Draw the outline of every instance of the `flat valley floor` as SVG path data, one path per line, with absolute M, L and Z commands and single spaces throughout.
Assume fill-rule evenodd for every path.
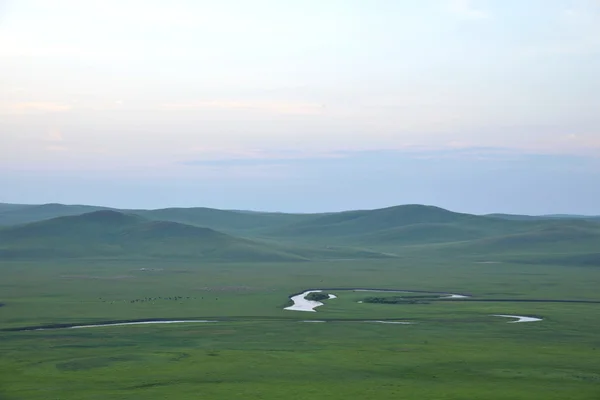
M 600 302 L 600 269 L 596 267 L 496 263 L 491 260 L 406 258 L 390 260 L 271 263 L 231 263 L 211 264 L 179 261 L 96 261 L 0 262 L 0 400 L 33 399 L 304 399 L 318 397 L 331 399 L 386 399 L 597 400 L 600 396 Z M 346 288 L 367 287 L 471 294 L 473 298 L 410 304 L 383 304 L 361 303 L 370 293 L 339 291 L 314 313 L 283 310 L 292 304 L 288 297 L 310 288 Z M 19 329 L 130 322 L 144 320 L 208 320 L 217 322 L 201 323 L 126 325 L 72 329 L 24 330 Z M 518 324 L 494 314 L 540 317 L 542 321 Z M 409 321 L 413 324 L 380 324 L 373 320 Z M 326 323 L 306 323 L 317 319 Z

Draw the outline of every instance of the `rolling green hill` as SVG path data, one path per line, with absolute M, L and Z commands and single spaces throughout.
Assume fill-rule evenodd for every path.
M 260 229 L 270 229 L 313 218 L 312 214 L 293 214 L 277 213 L 255 212 L 233 211 L 199 207 L 194 208 L 170 208 L 154 210 L 136 210 L 132 212 L 152 220 L 170 221 L 199 226 L 207 227 L 225 232 L 238 233 L 243 232 L 247 234 Z
M 519 221 L 535 221 L 539 220 L 548 219 L 541 216 L 520 215 L 516 214 L 509 214 L 496 213 L 492 214 L 488 214 L 484 215 L 486 217 L 502 219 L 508 220 Z
M 471 215 L 451 212 L 437 207 L 418 205 L 405 205 L 381 209 L 371 210 L 350 211 L 320 216 L 304 221 L 289 225 L 271 232 L 275 236 L 289 236 L 293 237 L 312 236 L 345 236 L 360 235 L 382 230 L 418 223 L 444 223 L 455 222 L 461 219 L 479 218 Z
M 243 261 L 301 261 L 304 257 L 282 251 L 268 245 L 224 234 L 211 229 L 164 221 L 151 221 L 136 215 L 107 210 L 103 210 L 76 216 L 60 217 L 44 221 L 0 229 L 0 258 L 45 257 L 125 257 L 129 258 L 146 257 L 196 258 L 202 260 Z
M 127 214 L 111 210 L 101 210 L 80 215 L 62 217 L 0 229 L 0 259 L 37 258 L 70 258 L 77 257 L 142 258 L 147 257 L 186 258 L 215 261 L 304 261 L 312 259 L 334 259 L 389 258 L 394 256 L 375 251 L 353 248 L 320 246 L 308 247 L 284 245 L 274 242 L 263 242 L 234 236 L 211 229 L 169 221 L 159 221 L 149 220 L 136 214 Z
M 460 256 L 473 259 L 515 262 L 533 264 L 546 264 L 592 266 L 600 266 L 600 224 L 591 221 L 581 220 L 567 220 L 563 221 L 545 221 L 541 224 L 530 225 L 528 230 L 507 234 L 484 237 L 479 239 L 421 245 L 405 248 L 406 252 L 421 253 L 426 252 L 433 256 L 447 256 L 451 257 Z
M 488 214 L 484 216 L 489 217 L 511 220 L 524 221 L 545 220 L 560 219 L 564 220 L 566 219 L 577 220 L 584 219 L 582 220 L 600 221 L 600 216 L 592 216 L 569 214 L 559 214 L 541 215 L 533 216 L 529 215 L 509 214 L 496 213 L 494 214 Z
M 270 229 L 313 218 L 316 214 L 296 214 L 238 211 L 222 210 L 202 207 L 186 208 L 171 208 L 151 210 L 134 210 L 118 209 L 96 206 L 55 204 L 33 205 L 5 204 L 0 202 L 0 226 L 8 226 L 41 221 L 63 216 L 73 216 L 100 210 L 110 210 L 139 215 L 151 220 L 179 222 L 185 224 L 211 228 L 220 231 L 232 233 L 250 232 L 261 229 Z
M 592 252 L 600 247 L 600 224 L 582 219 L 534 219 L 528 220 L 508 219 L 457 213 L 436 207 L 419 205 L 406 205 L 375 210 L 346 212 L 318 217 L 272 230 L 269 234 L 281 240 L 349 245 L 396 254 L 413 254 L 417 252 L 425 253 L 429 252 L 467 255 L 486 254 L 530 254 L 534 253 L 547 254 L 559 252 L 567 253 Z
M 490 236 L 491 232 L 482 228 L 463 226 L 459 224 L 424 223 L 408 225 L 379 231 L 363 235 L 357 239 L 362 243 L 377 246 L 391 244 L 403 244 L 407 245 L 414 244 L 422 244 L 452 242 L 470 240 L 475 240 L 484 237 Z
M 150 257 L 195 258 L 204 260 L 243 261 L 392 258 L 416 253 L 449 254 L 469 256 L 486 255 L 529 257 L 536 254 L 543 258 L 595 264 L 599 258 L 595 255 L 600 247 L 600 224 L 589 219 L 545 218 L 506 218 L 458 213 L 432 206 L 407 205 L 371 210 L 362 210 L 322 214 L 293 214 L 221 210 L 206 208 L 175 208 L 155 210 L 131 210 L 124 212 L 101 207 L 48 204 L 40 206 L 7 205 L 0 214 L 0 220 L 7 221 L 38 219 L 59 213 L 68 215 L 24 224 L 7 226 L 0 230 L 0 258 L 45 257 L 98 257 L 129 258 Z
M 600 249 L 600 224 L 583 220 L 579 221 L 566 220 L 568 221 L 557 221 L 526 232 L 483 239 L 470 242 L 463 246 L 467 249 L 481 253 L 518 252 L 563 253 L 582 251 L 592 251 Z
M 67 205 L 51 203 L 52 204 L 34 205 L 16 205 L 0 204 L 0 226 L 5 226 L 21 224 L 40 221 L 63 216 L 79 215 L 95 211 L 110 209 L 105 207 L 82 205 Z
M 491 218 L 449 211 L 438 207 L 419 205 L 405 205 L 381 209 L 361 211 L 352 211 L 317 217 L 310 220 L 288 225 L 268 232 L 269 235 L 282 238 L 291 238 L 299 240 L 309 240 L 323 238 L 352 243 L 371 244 L 400 244 L 423 243 L 450 242 L 473 239 L 527 229 L 526 225 L 522 222 Z
M 245 210 L 225 210 L 203 207 L 152 209 L 119 209 L 99 206 L 81 205 L 69 205 L 53 203 L 39 205 L 0 203 L 0 226 L 14 225 L 45 220 L 63 216 L 79 215 L 100 210 L 111 210 L 140 215 L 148 219 L 175 222 L 205 227 L 228 232 L 243 232 L 251 234 L 262 231 L 280 233 L 287 235 L 312 234 L 311 230 L 318 231 L 321 226 L 337 225 L 347 227 L 356 223 L 361 233 L 366 233 L 363 228 L 370 232 L 374 230 L 395 228 L 406 225 L 425 223 L 453 223 L 466 218 L 473 220 L 487 219 L 517 221 L 581 220 L 600 221 L 600 216 L 593 216 L 562 214 L 545 215 L 489 214 L 481 216 L 452 212 L 438 207 L 418 205 L 404 205 L 372 210 L 360 210 L 311 214 L 249 211 Z M 351 229 L 346 235 L 353 234 Z
M 30 207 L 35 207 L 31 205 L 20 204 L 4 203 L 0 203 L 0 213 L 6 212 L 10 212 L 15 211 L 20 209 L 24 209 Z

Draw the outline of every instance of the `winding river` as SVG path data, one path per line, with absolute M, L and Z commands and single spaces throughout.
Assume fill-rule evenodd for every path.
M 342 291 L 392 293 L 414 293 L 439 295 L 439 299 L 469 299 L 472 295 L 421 291 L 407 290 L 381 289 L 355 288 L 338 288 L 334 289 L 310 289 L 298 294 L 292 295 L 290 298 L 294 305 L 283 308 L 286 310 L 308 312 L 316 312 L 315 308 L 325 305 L 323 302 L 305 299 L 310 293 L 319 293 L 325 291 Z M 537 322 L 542 320 L 541 318 L 526 316 L 496 314 L 491 316 L 517 319 L 514 321 L 510 321 L 507 323 Z M 396 324 L 409 325 L 413 322 L 397 321 L 363 321 L 368 322 L 387 324 Z M 338 297 L 328 293 L 329 299 L 334 299 Z M 305 322 L 326 322 L 324 321 L 302 321 Z M 357 302 L 362 304 L 362 301 Z
M 80 325 L 63 327 L 53 328 L 39 328 L 33 330 L 40 331 L 44 330 L 63 329 L 75 329 L 88 328 L 103 327 L 118 326 L 137 325 L 160 324 L 169 324 L 192 323 L 208 323 L 217 322 L 219 321 L 201 320 L 162 320 L 158 321 L 154 320 L 152 321 L 140 321 L 132 322 L 110 323 L 102 324 Z
M 510 321 L 509 323 L 533 322 L 542 321 L 542 319 L 540 318 L 523 316 L 509 315 L 494 315 L 492 316 L 508 318 L 514 318 L 518 320 L 514 321 Z
M 376 289 L 354 288 L 337 288 L 335 289 L 310 289 L 298 294 L 293 295 L 289 298 L 293 301 L 293 306 L 286 307 L 283 309 L 293 311 L 316 312 L 315 308 L 322 306 L 324 303 L 317 301 L 305 299 L 310 293 L 320 293 L 324 291 L 343 291 L 366 292 L 391 293 L 413 293 L 439 295 L 441 299 L 461 299 L 470 298 L 470 295 L 435 292 L 386 289 Z M 338 297 L 328 293 L 329 299 L 334 299 Z
M 309 289 L 302 292 L 291 295 L 292 305 L 284 308 L 289 311 L 312 312 L 317 312 L 316 308 L 325 305 L 320 301 L 309 300 L 305 298 L 311 293 L 330 292 L 351 292 L 407 293 L 436 295 L 438 300 L 463 300 L 473 298 L 468 294 L 462 294 L 413 290 L 385 289 L 363 288 L 325 288 L 323 289 Z M 85 325 L 83 324 L 78 325 L 60 324 L 33 327 L 13 328 L 1 329 L 5 331 L 39 331 L 61 329 L 77 329 L 121 326 L 140 325 L 163 324 L 178 324 L 211 323 L 231 321 L 235 321 L 237 319 L 222 317 L 227 321 L 211 320 L 149 320 L 117 321 Z M 515 319 L 507 323 L 514 323 L 537 322 L 544 320 L 540 317 L 499 314 L 495 314 L 490 316 Z M 363 320 L 358 322 L 403 325 L 411 325 L 416 322 L 385 320 Z M 310 323 L 318 323 L 333 322 L 328 320 L 302 320 L 297 322 Z M 478 300 L 481 301 L 514 301 L 509 299 L 492 300 L 488 299 Z M 337 299 L 336 295 L 328 293 L 328 300 Z M 563 301 L 568 301 L 573 302 L 573 300 L 546 300 L 550 302 Z M 537 301 L 542 302 L 545 300 L 522 300 L 525 301 Z

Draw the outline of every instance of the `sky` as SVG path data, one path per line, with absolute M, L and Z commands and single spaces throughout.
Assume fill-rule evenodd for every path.
M 430 204 L 461 212 L 554 213 L 600 214 L 600 0 L 585 0 L 39 0 L 0 0 L 0 202 L 90 204 L 130 208 L 205 207 L 297 212 L 310 212 L 376 208 L 402 204 Z

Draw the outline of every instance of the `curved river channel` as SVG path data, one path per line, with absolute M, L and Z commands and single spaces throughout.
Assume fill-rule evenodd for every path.
M 328 288 L 324 289 L 309 289 L 300 293 L 294 294 L 289 297 L 294 304 L 285 308 L 283 310 L 305 312 L 316 312 L 316 308 L 325 305 L 320 301 L 309 300 L 305 298 L 311 293 L 328 292 L 366 292 L 389 293 L 404 293 L 432 295 L 438 296 L 438 300 L 461 300 L 470 299 L 472 296 L 468 294 L 458 294 L 454 293 L 405 290 L 362 288 Z M 77 329 L 122 326 L 137 325 L 164 324 L 178 324 L 209 323 L 235 321 L 235 319 L 223 317 L 225 321 L 213 320 L 157 320 L 117 321 L 100 323 L 85 325 L 75 325 L 59 324 L 33 327 L 13 328 L 3 329 L 6 331 L 37 331 L 61 329 Z M 537 322 L 542 321 L 542 318 L 527 316 L 495 314 L 490 316 L 515 319 L 507 323 Z M 403 325 L 410 325 L 415 322 L 384 320 L 363 320 L 358 322 Z M 317 323 L 334 322 L 325 320 L 302 320 L 297 322 L 312 323 Z M 336 295 L 328 293 L 328 300 L 337 299 Z
M 283 308 L 286 310 L 308 312 L 316 312 L 315 308 L 325 305 L 323 302 L 305 299 L 310 293 L 320 293 L 324 291 L 342 291 L 365 292 L 392 293 L 413 293 L 438 295 L 440 299 L 466 299 L 472 296 L 465 294 L 458 294 L 438 292 L 415 291 L 405 290 L 381 289 L 349 288 L 339 288 L 335 289 L 310 289 L 290 297 L 294 305 Z M 517 320 L 508 322 L 510 323 L 531 322 L 543 321 L 542 319 L 534 317 L 510 315 L 491 315 L 496 317 L 513 318 Z M 412 324 L 411 322 L 397 321 L 363 321 L 368 322 L 391 324 Z M 334 299 L 338 297 L 328 293 L 329 299 Z M 327 322 L 323 321 L 307 320 L 302 322 Z

